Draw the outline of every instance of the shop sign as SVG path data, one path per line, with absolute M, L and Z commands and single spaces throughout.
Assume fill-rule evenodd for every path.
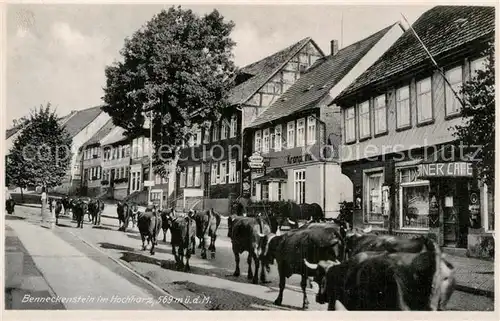
M 311 155 L 310 154 L 306 154 L 304 155 L 293 156 L 289 155 L 287 158 L 287 164 L 295 164 L 313 160 Z
M 418 176 L 421 177 L 473 177 L 473 170 L 472 163 L 462 162 L 452 162 L 448 163 L 442 163 L 420 164 L 418 167 Z
M 255 153 L 249 157 L 248 158 L 248 164 L 250 168 L 255 169 L 259 169 L 264 167 L 264 158 L 260 155 L 261 154 Z

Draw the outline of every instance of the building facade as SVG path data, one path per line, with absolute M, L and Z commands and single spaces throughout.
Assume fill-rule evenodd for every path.
M 341 136 L 341 113 L 339 108 L 330 104 L 334 98 L 372 64 L 402 35 L 403 31 L 398 24 L 394 24 L 339 51 L 337 41 L 331 41 L 330 55 L 318 59 L 313 66 L 303 72 L 300 78 L 272 105 L 257 116 L 247 129 L 246 140 L 251 147 L 252 156 L 246 169 L 251 179 L 251 198 L 255 201 L 274 201 L 289 200 L 299 203 L 317 203 L 322 207 L 327 217 L 338 217 L 341 201 L 352 201 L 352 182 L 342 174 L 338 155 Z M 262 167 L 257 165 L 254 160 L 261 157 L 263 161 Z
M 495 12 L 493 7 L 456 7 L 438 6 L 426 12 L 412 26 L 442 70 L 436 70 L 412 29 L 408 30 L 380 59 L 333 101 L 342 108 L 343 145 L 341 153 L 342 172 L 352 180 L 356 207 L 353 226 L 362 227 L 371 225 L 375 230 L 409 236 L 424 234 L 432 236 L 443 246 L 462 249 L 472 256 L 492 256 L 494 220 L 493 195 L 475 175 L 473 161 L 469 159 L 471 150 L 460 151 L 456 139 L 453 135 L 455 125 L 461 125 L 465 122 L 460 113 L 461 106 L 452 89 L 459 93 L 460 86 L 474 76 L 476 70 L 484 67 L 485 58 L 481 54 L 488 42 L 493 40 Z
M 257 116 L 261 112 L 267 108 L 283 94 L 300 77 L 301 73 L 311 66 L 317 59 L 324 55 L 311 38 L 305 38 L 295 44 L 259 61 L 242 68 L 237 78 L 235 87 L 231 90 L 229 100 L 234 112 L 227 115 L 217 123 L 210 124 L 207 128 L 197 125 L 193 130 L 193 134 L 182 150 L 177 166 L 176 192 L 177 208 L 213 208 L 223 213 L 228 213 L 232 199 L 242 196 L 242 189 L 250 183 L 242 184 L 242 160 L 250 155 L 243 156 L 243 129 L 251 123 Z

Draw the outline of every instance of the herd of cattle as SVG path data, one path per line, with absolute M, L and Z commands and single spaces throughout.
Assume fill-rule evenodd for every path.
M 163 241 L 166 242 L 166 234 L 170 230 L 172 251 L 178 268 L 186 271 L 190 270 L 189 262 L 191 255 L 195 254 L 196 237 L 203 260 L 207 258 L 207 248 L 215 258 L 217 233 L 222 221 L 227 219 L 228 235 L 231 241 L 235 262 L 234 276 L 240 276 L 240 254 L 248 251 L 248 267 L 247 278 L 254 283 L 267 283 L 265 274 L 270 272 L 270 266 L 276 262 L 279 278 L 279 293 L 274 303 L 281 306 L 286 279 L 295 274 L 300 275 L 303 298 L 303 309 L 307 309 L 309 304 L 306 293 L 308 282 L 312 278 L 319 288 L 316 298 L 317 303 L 328 304 L 328 310 L 420 310 L 435 311 L 444 309 L 455 288 L 454 267 L 445 257 L 437 243 L 427 236 L 409 238 L 373 233 L 370 228 L 362 230 L 351 226 L 345 219 L 326 220 L 320 206 L 316 204 L 291 204 L 287 214 L 265 213 L 250 217 L 243 214 L 225 217 L 213 210 L 177 212 L 173 208 L 161 210 L 149 205 L 143 213 L 134 203 L 122 202 L 116 206 L 121 231 L 126 231 L 130 221 L 139 228 L 144 251 L 151 242 L 150 254 L 154 255 L 160 231 L 163 230 Z M 94 224 L 100 224 L 100 218 L 104 205 L 101 200 L 63 199 L 49 203 L 54 205 L 57 219 L 63 205 L 65 212 L 71 209 L 79 227 L 83 227 L 83 216 L 87 213 Z M 291 229 L 282 231 L 281 226 L 287 221 Z M 304 219 L 308 220 L 305 224 L 298 226 Z

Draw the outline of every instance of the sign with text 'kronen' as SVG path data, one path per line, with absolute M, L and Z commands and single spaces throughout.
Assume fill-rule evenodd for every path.
M 420 164 L 418 167 L 418 176 L 421 177 L 473 177 L 473 170 L 472 163 L 464 162 L 452 162 L 448 163 L 440 163 Z
M 248 158 L 248 164 L 250 168 L 254 169 L 258 169 L 263 168 L 264 164 L 264 159 L 260 154 L 256 153 L 255 153 L 249 157 Z

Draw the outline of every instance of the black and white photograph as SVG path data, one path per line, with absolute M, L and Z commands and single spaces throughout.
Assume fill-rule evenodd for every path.
M 444 4 L 427 2 L 390 4 L 304 3 L 199 2 L 113 3 L 8 3 L 3 5 L 2 86 L 3 176 L 5 209 L 2 216 L 4 239 L 4 315 L 18 311 L 65 310 L 119 311 L 126 319 L 135 311 L 266 311 L 265 319 L 284 311 L 342 311 L 344 318 L 350 311 L 495 312 L 495 126 L 495 81 L 496 3 Z

